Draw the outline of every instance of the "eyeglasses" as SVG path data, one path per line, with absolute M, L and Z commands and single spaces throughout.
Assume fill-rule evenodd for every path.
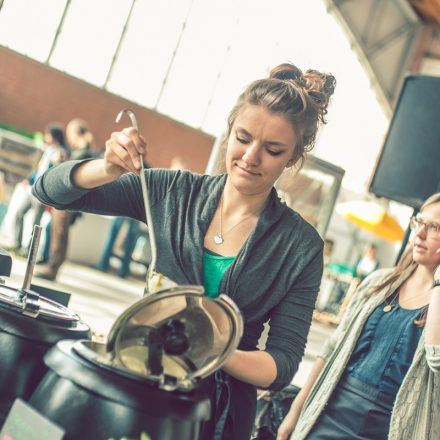
M 427 222 L 423 221 L 420 217 L 413 216 L 410 220 L 410 228 L 413 230 L 417 230 L 423 227 L 425 227 L 428 235 L 431 236 L 436 236 L 440 235 L 440 224 L 433 222 Z

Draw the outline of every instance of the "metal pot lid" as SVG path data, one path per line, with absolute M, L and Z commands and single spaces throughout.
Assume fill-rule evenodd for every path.
M 71 324 L 80 320 L 78 316 L 67 308 L 60 304 L 42 296 L 35 292 L 28 289 L 17 289 L 0 285 L 0 308 L 33 318 L 40 318 L 45 319 L 59 323 Z
M 156 382 L 164 389 L 190 389 L 194 387 L 198 379 L 205 377 L 221 367 L 233 350 L 237 347 L 243 332 L 243 321 L 240 311 L 232 300 L 224 294 L 215 299 L 204 296 L 204 289 L 200 286 L 178 286 L 145 297 L 128 308 L 115 322 L 109 333 L 107 344 L 107 351 L 112 354 L 113 366 L 147 378 Z

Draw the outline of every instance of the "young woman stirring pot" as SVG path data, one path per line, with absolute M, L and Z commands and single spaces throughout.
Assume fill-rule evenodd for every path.
M 244 317 L 244 334 L 238 349 L 230 357 L 222 369 L 204 383 L 212 404 L 212 419 L 203 426 L 202 439 L 244 440 L 250 437 L 256 409 L 256 387 L 281 389 L 291 381 L 302 357 L 322 273 L 322 256 L 323 242 L 313 227 L 278 199 L 274 184 L 285 168 L 301 165 L 305 154 L 313 146 L 319 125 L 323 122 L 335 84 L 334 76 L 314 71 L 302 72 L 292 64 L 282 64 L 271 71 L 269 77 L 251 83 L 242 94 L 229 115 L 226 136 L 226 173 L 219 176 L 200 175 L 185 171 L 151 169 L 145 170 L 158 247 L 157 270 L 180 284 L 197 284 L 205 286 L 206 294 L 210 296 L 226 293 L 236 302 Z M 131 217 L 145 222 L 139 174 L 140 167 L 139 154 L 146 153 L 146 139 L 131 126 L 110 136 L 103 159 L 66 163 L 45 174 L 35 185 L 34 192 L 40 200 L 57 208 Z M 257 350 L 256 346 L 264 325 L 270 319 L 270 330 L 265 350 Z

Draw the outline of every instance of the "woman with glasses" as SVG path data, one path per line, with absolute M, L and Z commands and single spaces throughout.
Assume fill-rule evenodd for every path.
M 426 199 L 418 216 L 410 219 L 413 236 L 408 248 L 395 268 L 378 270 L 367 277 L 355 292 L 337 329 L 326 343 L 322 352 L 316 361 L 305 385 L 294 401 L 278 432 L 277 440 L 372 439 L 415 440 L 440 439 L 440 192 Z

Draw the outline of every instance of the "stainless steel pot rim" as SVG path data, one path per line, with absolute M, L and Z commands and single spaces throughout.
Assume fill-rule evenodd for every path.
M 39 311 L 38 316 L 46 317 L 52 319 L 64 321 L 79 321 L 80 319 L 78 315 L 62 305 L 57 303 L 34 292 L 34 296 L 38 296 Z M 22 314 L 25 307 L 24 301 L 25 297 L 21 294 L 19 289 L 6 286 L 0 286 L 0 307 L 4 307 L 17 313 Z
M 97 366 L 118 375 L 122 375 L 122 376 L 132 380 L 139 381 L 170 391 L 178 389 L 181 391 L 191 391 L 196 385 L 192 382 L 187 382 L 179 384 L 179 386 L 171 386 L 170 383 L 165 380 L 161 383 L 155 378 L 137 373 L 122 366 L 114 366 L 113 359 L 111 353 L 100 353 L 100 351 L 105 349 L 105 344 L 87 340 L 74 341 L 72 349 L 76 354 Z M 102 347 L 96 347 L 100 345 Z

